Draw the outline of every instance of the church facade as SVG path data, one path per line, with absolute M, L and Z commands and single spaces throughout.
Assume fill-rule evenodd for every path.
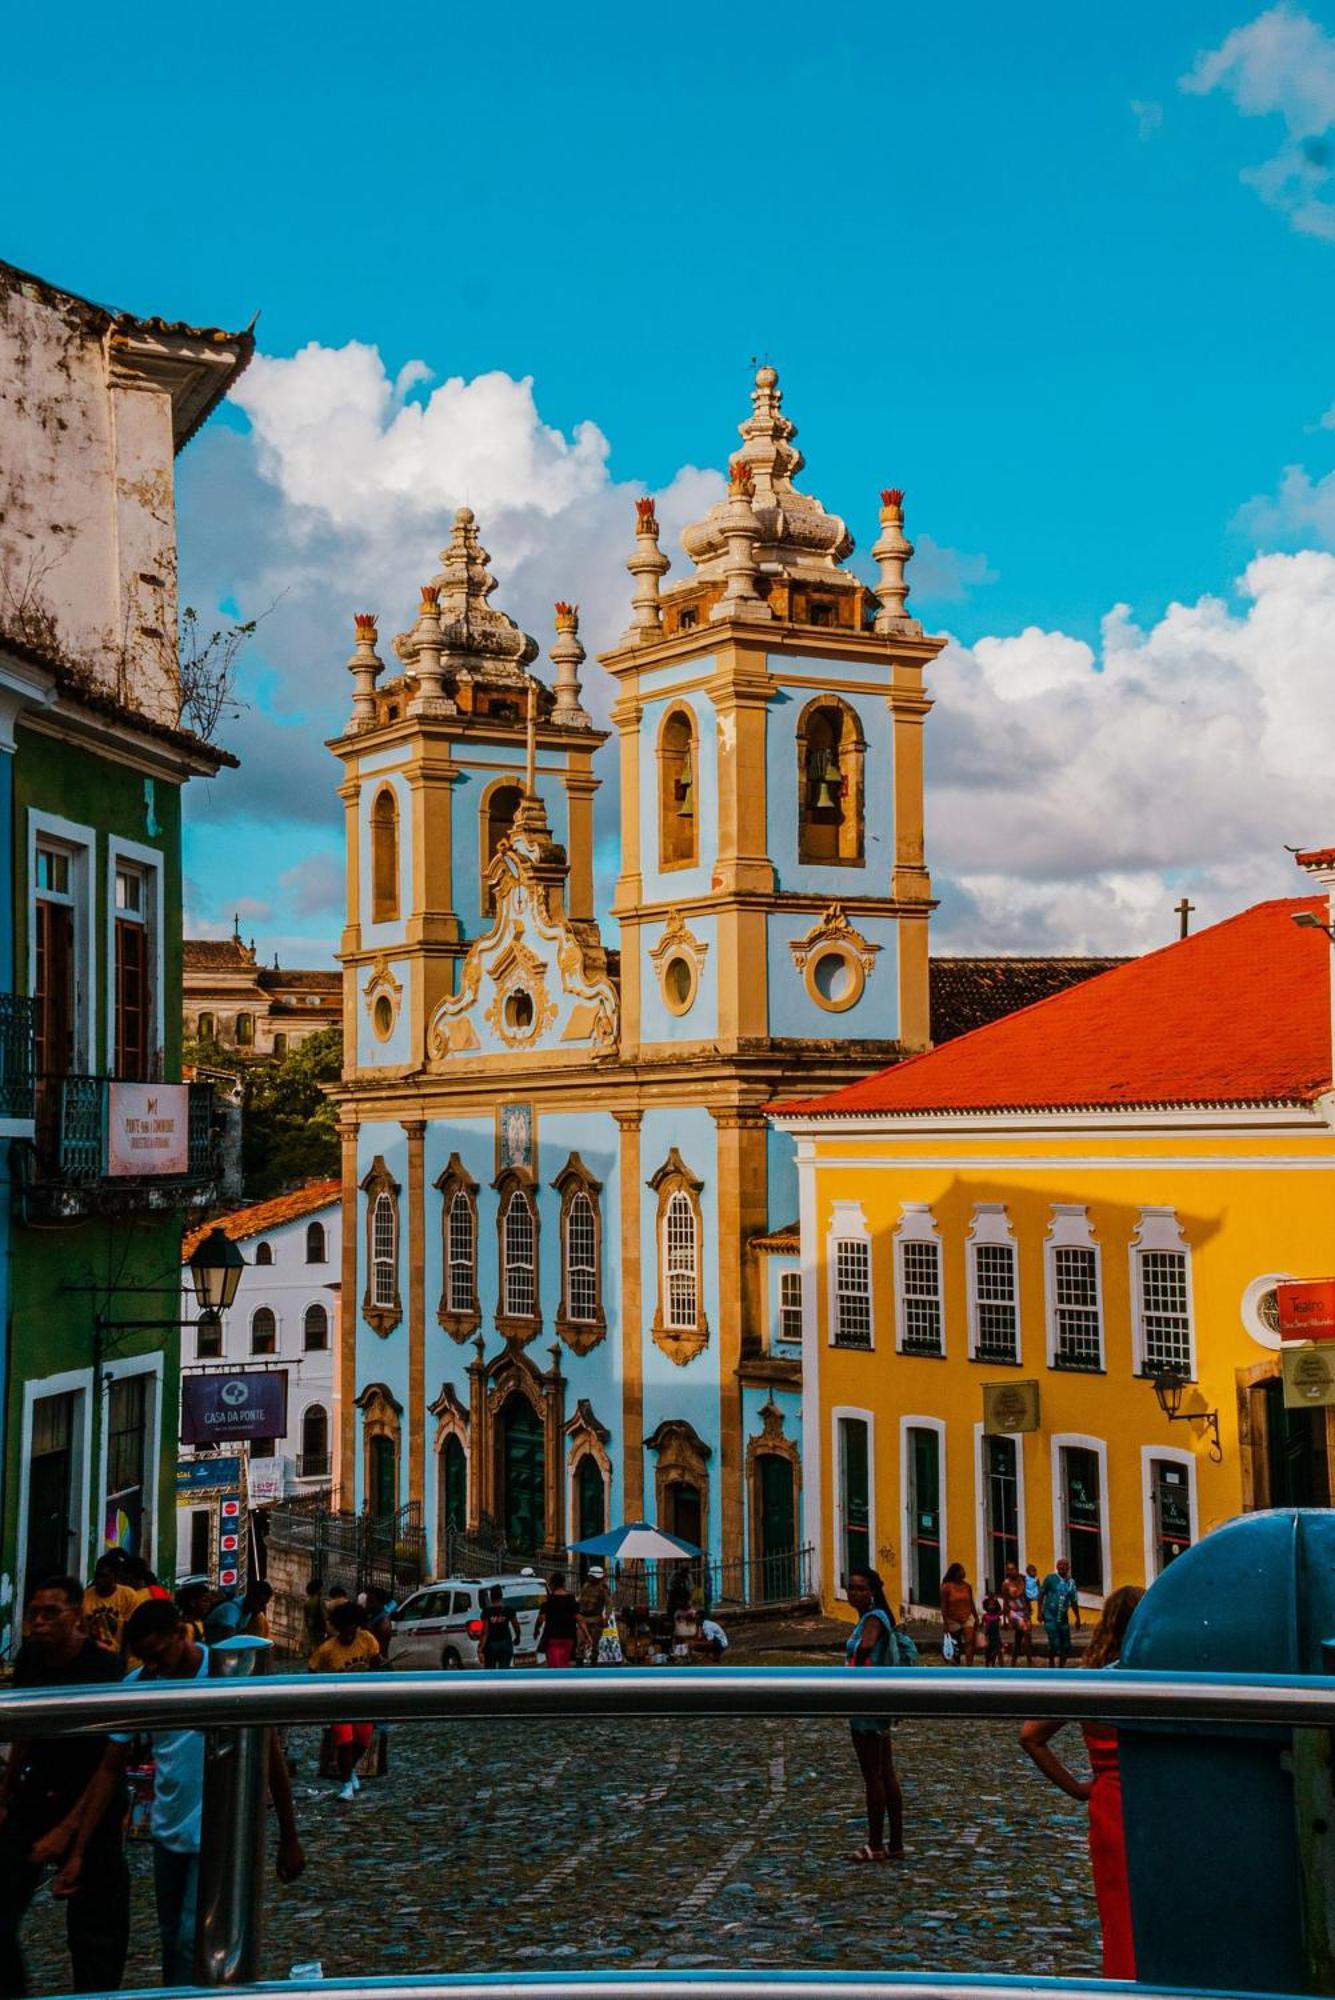
M 577 611 L 558 604 L 549 678 L 534 669 L 538 647 L 498 608 L 476 521 L 466 508 L 388 672 L 371 615 L 357 616 L 351 720 L 331 747 L 343 764 L 348 898 L 344 938 L 342 1467 L 349 1502 L 381 1514 L 418 1506 L 434 1565 L 447 1527 L 503 1535 L 511 1551 L 541 1558 L 618 1521 L 646 1516 L 732 1565 L 790 1553 L 801 1542 L 802 1312 L 794 1142 L 766 1117 L 774 1101 L 837 1088 L 927 1045 L 930 884 L 923 852 L 923 672 L 941 646 L 907 613 L 901 494 L 883 494 L 874 589 L 844 567 L 854 545 L 845 523 L 793 484 L 803 465 L 773 369 L 760 369 L 726 498 L 683 533 L 688 573 L 669 584 L 652 501 L 637 502 L 630 627 L 599 665 L 617 684 L 612 716 L 620 762 L 619 877 L 611 910 L 594 909 L 594 808 L 605 741 L 583 706 Z

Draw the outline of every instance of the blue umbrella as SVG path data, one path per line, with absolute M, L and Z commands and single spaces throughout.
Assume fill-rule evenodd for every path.
M 698 1557 L 702 1552 L 692 1544 L 669 1535 L 651 1524 L 641 1521 L 626 1524 L 598 1535 L 569 1545 L 572 1553 L 594 1556 L 601 1556 L 620 1561 L 650 1561 L 683 1557 Z

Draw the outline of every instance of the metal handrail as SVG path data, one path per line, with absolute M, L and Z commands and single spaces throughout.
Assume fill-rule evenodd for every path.
M 918 1973 L 771 1971 L 763 1976 L 723 1969 L 694 1969 L 688 1972 L 598 1973 L 468 1975 L 271 1981 L 230 1987 L 231 1992 L 281 2000 L 423 2000 L 702 2000 L 705 1994 L 720 1994 L 728 2000 L 773 2000 L 776 1991 L 791 2000 L 935 2000 L 1075 2000 L 1114 2000 L 1123 1995 L 1136 2000 L 1181 2000 L 1206 1990 L 1065 1977 L 927 1975 Z M 199 1988 L 176 1988 L 156 2000 L 198 1995 Z M 1218 1989 L 1209 1991 L 1209 2000 L 1231 2000 Z M 1278 1992 L 1259 2000 L 1285 2000 Z
M 6 1691 L 0 1698 L 0 1735 L 52 1736 L 197 1726 L 219 1728 L 334 1721 L 350 1714 L 383 1720 L 570 1717 L 895 1714 L 901 1716 L 1226 1723 L 1335 1728 L 1335 1677 L 1115 1671 L 1097 1674 L 1047 1669 L 1013 1669 L 1000 1676 L 954 1668 L 883 1669 L 686 1667 L 456 1674 L 442 1671 L 324 1675 L 263 1675 L 255 1679 L 128 1682 L 106 1686 Z

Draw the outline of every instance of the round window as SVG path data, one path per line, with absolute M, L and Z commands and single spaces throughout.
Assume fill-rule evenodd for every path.
M 669 1007 L 676 1013 L 683 1013 L 689 1009 L 695 996 L 696 970 L 691 961 L 678 953 L 669 959 L 663 974 L 663 989 Z
M 511 1033 L 518 1035 L 527 1034 L 533 1027 L 535 1016 L 534 1002 L 531 994 L 525 989 L 517 988 L 507 996 L 504 1006 L 504 1021 Z
M 1288 1278 L 1290 1274 L 1270 1273 L 1257 1278 L 1244 1289 L 1241 1302 L 1241 1315 L 1244 1326 L 1251 1337 L 1262 1348 L 1275 1352 L 1282 1346 L 1276 1285 Z
M 375 1000 L 372 1012 L 372 1021 L 374 1032 L 381 1041 L 388 1040 L 393 1031 L 395 1020 L 395 1012 L 392 1001 L 387 995 L 382 993 Z
M 805 971 L 805 981 L 808 993 L 817 1005 L 828 1011 L 839 1012 L 852 1007 L 861 996 L 865 983 L 865 973 L 861 959 L 851 950 L 841 945 L 833 944 L 818 950 L 813 958 L 808 960 Z

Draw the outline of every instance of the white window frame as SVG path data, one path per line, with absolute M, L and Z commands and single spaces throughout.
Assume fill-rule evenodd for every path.
M 1194 1454 L 1182 1448 L 1168 1446 L 1146 1445 L 1141 1447 L 1141 1482 L 1144 1537 L 1144 1579 L 1147 1589 L 1161 1572 L 1155 1567 L 1155 1551 L 1158 1538 L 1154 1520 L 1152 1467 L 1155 1461 L 1170 1462 L 1185 1469 L 1191 1542 L 1192 1547 L 1200 1540 L 1197 1491 L 1197 1464 Z
M 28 1533 L 30 1472 L 32 1461 L 33 1408 L 38 1400 L 72 1393 L 80 1397 L 75 1416 L 79 1443 L 73 1485 L 77 1510 L 77 1559 L 73 1572 L 82 1578 L 90 1575 L 89 1547 L 92 1488 L 92 1455 L 89 1432 L 93 1397 L 93 1370 L 89 1368 L 64 1372 L 24 1383 L 16 1557 L 16 1588 L 10 1613 L 15 1616 L 27 1598 L 26 1560 Z
M 601 1307 L 601 1278 L 599 1252 L 599 1216 L 594 1197 L 587 1186 L 577 1185 L 571 1192 L 562 1220 L 563 1287 L 567 1318 L 575 1325 L 597 1326 Z M 582 1202 L 587 1211 L 589 1235 L 591 1239 L 589 1261 L 576 1263 L 572 1241 L 572 1226 L 577 1207 Z M 576 1272 L 587 1274 L 591 1281 L 593 1295 L 589 1311 L 582 1313 L 576 1309 L 574 1280 Z M 698 1272 L 696 1291 L 698 1299 Z
M 985 1460 L 985 1435 L 983 1422 L 979 1421 L 974 1424 L 974 1461 L 976 1529 L 975 1539 L 977 1592 L 980 1598 L 986 1589 L 988 1536 L 987 1531 L 987 1478 Z M 1020 1553 L 1023 1561 L 1028 1545 L 1025 1456 L 1023 1433 L 1009 1434 L 1016 1451 L 1017 1479 L 1017 1528 Z
M 291 1456 L 295 1461 L 295 1476 L 297 1480 L 312 1479 L 318 1480 L 332 1477 L 334 1450 L 334 1413 L 332 1405 L 332 1396 L 321 1391 L 312 1394 L 298 1416 L 285 1441 Z M 326 1455 L 331 1471 L 322 1475 L 303 1474 L 300 1469 L 302 1460 L 306 1455 L 304 1449 L 304 1427 L 307 1414 L 316 1407 L 324 1409 L 326 1424 Z
M 910 1430 L 925 1430 L 937 1433 L 941 1565 L 941 1575 L 949 1567 L 948 1506 L 948 1443 L 946 1422 L 939 1418 L 923 1415 L 902 1415 L 899 1424 L 900 1519 L 902 1559 L 903 1599 L 906 1615 L 916 1615 L 932 1620 L 940 1620 L 940 1607 L 922 1606 L 911 1595 L 912 1568 L 911 1551 L 914 1539 L 912 1521 L 909 1434 Z
M 901 1216 L 893 1237 L 896 1351 L 917 1358 L 944 1358 L 947 1352 L 946 1325 L 945 1260 L 940 1233 L 929 1203 L 905 1202 L 901 1204 Z M 936 1351 L 905 1347 L 904 1245 L 911 1241 L 930 1241 L 936 1244 L 939 1283 L 940 1347 Z
M 794 1346 L 801 1343 L 803 1336 L 803 1275 L 800 1265 L 792 1269 L 780 1267 L 777 1273 L 777 1293 L 775 1329 L 775 1339 L 787 1346 Z M 795 1332 L 784 1332 L 784 1311 L 795 1311 L 797 1315 L 797 1327 Z M 784 1298 L 784 1284 L 791 1282 L 797 1286 L 796 1305 L 786 1305 Z
M 869 1560 L 874 1566 L 878 1559 L 876 1517 L 877 1513 L 875 1415 L 871 1410 L 855 1406 L 836 1405 L 831 1409 L 831 1463 L 834 1476 L 831 1515 L 833 1526 L 831 1585 L 833 1597 L 847 1603 L 847 1592 L 839 1583 L 840 1560 L 846 1526 L 843 1496 L 843 1468 L 840 1425 L 845 1420 L 861 1421 L 866 1427 L 868 1454 L 868 1532 Z
M 1104 1307 L 1103 1266 L 1102 1250 L 1094 1233 L 1085 1204 L 1054 1204 L 1044 1248 L 1044 1269 L 1047 1366 L 1062 1372 L 1095 1374 L 1106 1371 L 1106 1315 Z M 1096 1306 L 1098 1321 L 1098 1364 L 1063 1364 L 1059 1359 L 1056 1270 L 1055 1252 L 1059 1249 L 1082 1249 L 1093 1253 Z
M 369 1222 L 370 1274 L 369 1297 L 372 1308 L 381 1311 L 393 1310 L 398 1301 L 398 1264 L 400 1245 L 400 1220 L 396 1198 L 383 1186 L 372 1193 Z M 376 1220 L 382 1202 L 386 1203 L 390 1219 L 391 1248 L 388 1258 L 376 1255 Z M 378 1280 L 382 1267 L 388 1271 L 389 1297 L 382 1297 Z
M 74 942 L 76 977 L 73 1071 L 77 1074 L 102 1073 L 97 1065 L 98 1033 L 96 942 L 96 829 L 31 807 L 27 814 L 27 993 L 35 997 L 37 977 L 36 918 L 37 901 L 36 862 L 38 846 L 48 844 L 69 851 L 71 862 L 71 902 L 74 909 Z
M 159 1494 L 163 1420 L 163 1355 L 159 1352 L 104 1364 L 102 1371 L 102 1410 L 100 1414 L 97 1487 L 97 1519 L 100 1534 L 107 1499 L 108 1387 L 112 1381 L 145 1374 L 153 1379 L 146 1397 L 146 1430 L 149 1461 L 144 1483 L 149 1500 L 150 1526 L 149 1547 L 143 1552 L 151 1569 L 156 1573 L 160 1525 Z
M 826 1237 L 827 1291 L 827 1345 L 852 1353 L 872 1353 L 876 1346 L 876 1309 L 874 1259 L 872 1252 L 872 1236 L 862 1205 L 856 1201 L 837 1200 L 832 1203 Z M 867 1250 L 869 1339 L 866 1346 L 838 1341 L 839 1304 L 837 1247 L 843 1241 L 861 1241 Z
M 1139 1219 L 1129 1247 L 1132 1315 L 1133 1365 L 1136 1376 L 1148 1376 L 1157 1371 L 1150 1369 L 1146 1360 L 1143 1323 L 1144 1309 L 1142 1252 L 1158 1251 L 1182 1254 L 1184 1265 L 1189 1361 L 1186 1380 L 1197 1381 L 1197 1357 L 1193 1262 L 1190 1243 L 1182 1230 L 1176 1210 L 1170 1207 L 1144 1207 L 1139 1212 Z
M 261 1299 L 248 1307 L 246 1323 L 246 1344 L 247 1356 L 262 1360 L 277 1360 L 282 1353 L 283 1316 L 279 1308 L 266 1299 Z M 258 1354 L 254 1346 L 253 1320 L 260 1311 L 270 1312 L 274 1322 L 274 1348 L 267 1354 Z
M 665 1330 L 692 1333 L 698 1329 L 701 1316 L 701 1297 L 702 1217 L 686 1186 L 680 1183 L 670 1189 L 663 1208 L 659 1232 L 659 1246 L 661 1281 L 662 1320 Z M 678 1317 L 674 1303 L 674 1279 L 681 1280 L 686 1274 L 686 1267 L 673 1261 L 681 1255 L 680 1245 L 674 1253 L 671 1243 L 672 1217 L 679 1203 L 685 1208 L 691 1235 L 691 1261 L 689 1269 L 692 1287 L 692 1303 L 689 1317 Z
M 539 1317 L 538 1217 L 535 1197 L 529 1188 L 517 1184 L 509 1190 L 501 1217 L 503 1316 L 508 1319 L 537 1321 Z M 516 1259 L 511 1252 L 510 1218 L 518 1201 L 527 1212 L 530 1248 L 527 1260 Z M 513 1285 L 516 1274 L 522 1271 L 529 1272 L 530 1305 L 527 1311 L 518 1310 L 513 1302 Z
M 974 1208 L 966 1242 L 968 1349 L 970 1359 L 994 1366 L 1020 1366 L 1023 1359 L 1023 1338 L 1020 1265 L 1018 1247 L 1005 1204 L 977 1203 Z M 1009 1250 L 1013 1275 L 1013 1297 L 1015 1317 L 1015 1339 L 1013 1357 L 1005 1361 L 979 1351 L 977 1251 L 984 1246 Z
M 141 914 L 149 940 L 150 1018 L 152 1023 L 148 1059 L 151 1074 L 155 1060 L 165 1052 L 164 976 L 163 857 L 161 850 L 112 835 L 108 835 L 104 978 L 105 998 L 105 1073 L 114 1075 L 116 1040 L 116 973 L 115 930 L 116 924 L 115 875 L 122 862 L 144 877 L 146 908 Z
M 1101 1504 L 1100 1532 L 1103 1576 L 1105 1588 L 1102 1594 L 1080 1592 L 1079 1599 L 1082 1608 L 1098 1609 L 1104 1603 L 1112 1579 L 1111 1528 L 1112 1504 L 1106 1441 L 1091 1435 L 1076 1433 L 1054 1433 L 1050 1440 L 1051 1491 L 1054 1558 L 1068 1555 L 1065 1539 L 1065 1526 L 1062 1502 L 1062 1452 L 1068 1448 L 1082 1448 L 1094 1452 L 1099 1460 Z
M 298 1324 L 300 1331 L 300 1356 L 332 1354 L 334 1341 L 333 1316 L 328 1299 L 322 1295 L 307 1299 L 301 1308 Z M 326 1320 L 326 1341 L 324 1348 L 308 1348 L 306 1344 L 306 1314 L 317 1304 L 324 1311 Z

